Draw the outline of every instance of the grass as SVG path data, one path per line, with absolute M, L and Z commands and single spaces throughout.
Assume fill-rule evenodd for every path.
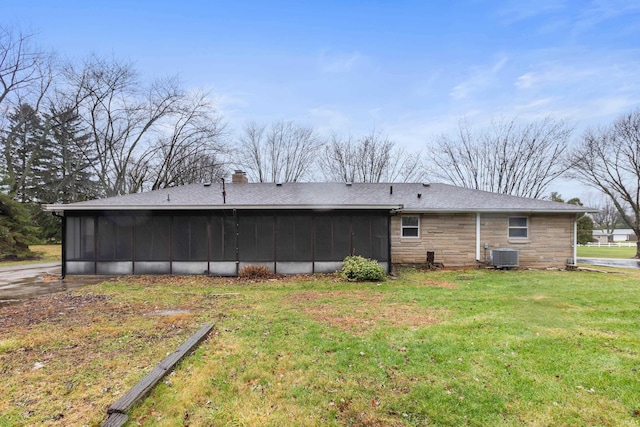
M 577 257 L 598 258 L 617 258 L 626 259 L 633 258 L 636 253 L 636 246 L 628 247 L 620 247 L 614 246 L 610 247 L 602 246 L 578 246 L 577 251 Z
M 98 425 L 105 419 L 106 408 L 206 321 L 216 322 L 215 332 L 131 413 L 129 425 L 228 425 L 443 426 L 640 425 L 640 330 L 636 327 L 640 312 L 640 272 L 624 269 L 615 274 L 550 271 L 445 271 L 426 273 L 406 269 L 399 278 L 380 283 L 347 283 L 330 276 L 249 282 L 232 279 L 141 277 L 116 280 L 0 309 L 0 379 L 4 389 L 0 405 L 0 425 Z
M 5 266 L 20 265 L 38 263 L 61 261 L 62 256 L 61 255 L 61 245 L 57 244 L 58 245 L 29 245 L 30 250 L 34 252 L 38 257 L 35 259 L 23 261 L 16 261 L 0 262 L 0 266 Z

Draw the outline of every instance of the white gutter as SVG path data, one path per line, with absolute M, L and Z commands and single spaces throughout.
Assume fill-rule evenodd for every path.
M 481 243 L 480 244 L 481 230 L 481 223 L 480 219 L 481 217 L 480 212 L 476 213 L 476 261 L 480 261 Z
M 332 210 L 391 210 L 395 211 L 403 209 L 403 205 L 295 205 L 234 205 L 230 204 L 216 205 L 184 205 L 167 203 L 160 205 L 119 205 L 97 204 L 77 205 L 49 204 L 41 205 L 44 211 L 58 212 L 71 211 L 134 211 L 167 210 L 229 210 L 233 209 L 252 210 L 311 210 L 315 211 Z
M 408 208 L 401 211 L 404 213 L 470 213 L 474 212 L 479 213 L 510 213 L 533 214 L 574 214 L 595 213 L 599 210 L 585 209 L 564 209 L 560 210 L 558 209 L 554 210 L 546 209 L 514 209 L 506 208 L 502 209 L 490 208 L 478 208 L 456 209 L 451 208 L 445 209 L 422 209 Z

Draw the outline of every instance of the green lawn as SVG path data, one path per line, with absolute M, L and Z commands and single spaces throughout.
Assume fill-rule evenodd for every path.
M 12 316 L 16 324 L 0 328 L 0 377 L 4 389 L 0 407 L 0 425 L 99 425 L 106 417 L 106 408 L 206 321 L 216 322 L 215 332 L 131 413 L 129 425 L 366 426 L 578 426 L 640 426 L 640 272 L 620 269 L 616 275 L 592 272 L 467 270 L 424 273 L 406 270 L 400 277 L 380 283 L 347 283 L 330 276 L 249 283 L 233 279 L 181 278 L 128 278 L 83 288 L 64 295 L 61 301 L 77 301 L 69 311 L 54 307 L 49 318 L 35 304 L 28 325 Z M 186 310 L 165 316 L 157 314 L 169 309 Z
M 632 258 L 635 256 L 637 248 L 635 246 L 631 247 L 619 247 L 615 246 L 611 247 L 601 246 L 600 247 L 594 246 L 589 247 L 585 246 L 578 246 L 577 251 L 577 256 L 580 257 L 605 258 Z
M 0 266 L 5 266 L 18 265 L 38 263 L 46 262 L 61 261 L 61 245 L 57 244 L 51 245 L 29 245 L 30 250 L 36 254 L 37 258 L 31 260 L 21 261 L 14 261 L 0 262 Z

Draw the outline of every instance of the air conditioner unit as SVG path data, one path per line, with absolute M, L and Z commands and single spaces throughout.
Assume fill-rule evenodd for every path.
M 513 268 L 519 266 L 519 254 L 518 250 L 507 248 L 501 248 L 499 249 L 493 249 L 491 252 L 491 256 L 493 263 L 494 268 Z

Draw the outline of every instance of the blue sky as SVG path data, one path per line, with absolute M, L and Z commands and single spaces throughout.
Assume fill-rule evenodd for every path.
M 179 75 L 186 86 L 210 90 L 231 129 L 239 129 L 248 119 L 263 122 L 284 119 L 314 126 L 321 132 L 364 133 L 375 127 L 391 137 L 397 144 L 413 149 L 424 149 L 436 134 L 453 132 L 462 117 L 479 127 L 487 124 L 492 117 L 517 115 L 525 121 L 551 115 L 572 120 L 578 130 L 610 122 L 613 118 L 640 106 L 640 1 L 509 1 L 470 0 L 466 1 L 212 1 L 90 1 L 10 0 L 0 3 L 0 24 L 19 25 L 24 30 L 36 32 L 38 43 L 74 60 L 93 53 L 131 60 L 144 77 Z

